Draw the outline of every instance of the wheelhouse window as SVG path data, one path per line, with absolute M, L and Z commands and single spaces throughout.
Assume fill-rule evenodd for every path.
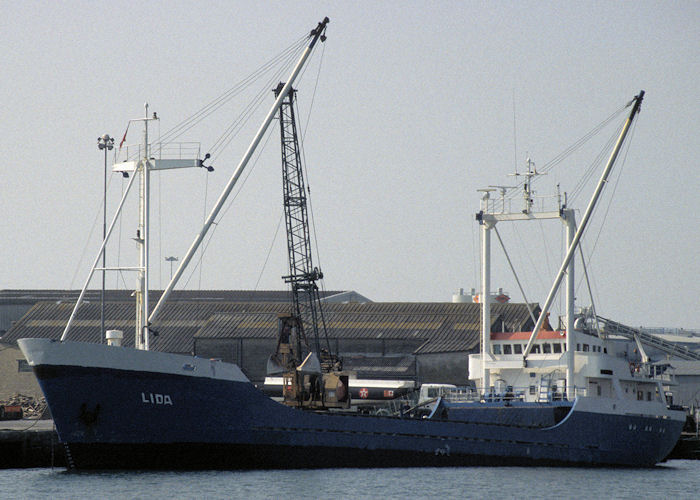
M 514 344 L 513 347 L 514 354 L 522 354 L 522 345 L 520 344 Z
M 543 347 L 543 353 L 551 353 L 552 351 L 552 347 L 550 343 L 544 343 L 542 347 Z
M 554 343 L 552 347 L 553 347 L 553 352 L 556 353 L 560 353 L 562 352 L 562 348 L 561 344 L 557 343 Z
M 537 354 L 541 352 L 541 348 L 539 344 L 535 344 L 533 347 L 532 352 Z
M 493 354 L 501 354 L 501 345 L 499 344 L 493 344 L 492 347 Z
M 512 348 L 510 344 L 504 344 L 503 347 L 503 354 L 512 354 Z

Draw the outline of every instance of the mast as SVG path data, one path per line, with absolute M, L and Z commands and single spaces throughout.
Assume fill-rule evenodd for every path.
M 163 144 L 158 145 L 157 158 L 152 156 L 152 149 L 149 144 L 148 121 L 159 119 L 154 112 L 152 117 L 148 117 L 148 105 L 146 104 L 146 117 L 131 120 L 144 122 L 143 144 L 138 144 L 138 154 L 134 154 L 137 160 L 130 160 L 127 146 L 126 160 L 114 164 L 112 170 L 130 179 L 111 223 L 103 239 L 102 243 L 61 337 L 61 341 L 65 340 L 81 305 L 86 291 L 97 267 L 99 260 L 104 254 L 106 245 L 121 214 L 128 195 L 137 178 L 139 182 L 139 214 L 138 225 L 135 237 L 139 258 L 139 266 L 122 266 L 111 268 L 102 267 L 101 270 L 132 271 L 137 272 L 137 287 L 135 291 L 136 319 L 134 344 L 137 349 L 146 349 L 150 348 L 149 333 L 146 321 L 149 309 L 149 233 L 150 219 L 149 215 L 150 175 L 151 170 L 162 170 L 197 167 L 212 171 L 212 167 L 203 165 L 203 160 L 199 160 L 199 145 L 195 143 L 170 143 L 165 146 L 171 148 L 174 153 L 163 151 Z M 193 159 L 182 158 L 192 152 Z
M 633 106 L 613 150 L 580 224 L 569 246 L 565 259 L 562 263 L 542 310 L 523 355 L 523 364 L 527 365 L 527 358 L 537 337 L 538 333 L 542 326 L 553 301 L 559 286 L 573 257 L 577 246 L 591 216 L 596 204 L 605 185 L 632 123 L 640 108 L 645 93 L 642 89 L 639 94 L 630 102 Z
M 495 227 L 495 223 L 485 221 L 481 224 L 482 242 L 482 278 L 480 298 L 479 298 L 482 305 L 481 312 L 481 318 L 482 340 L 481 344 L 482 360 L 482 384 L 484 393 L 490 390 L 490 375 L 487 365 L 487 360 L 491 358 L 490 338 L 491 330 L 491 316 L 490 312 L 491 308 L 490 291 L 490 254 L 491 250 L 490 239 L 491 228 Z M 485 208 L 487 208 L 491 190 L 485 190 L 482 200 Z
M 325 41 L 325 31 L 330 19 L 326 16 L 309 35 L 310 40 L 307 46 L 278 96 L 244 155 L 210 213 L 198 235 L 197 235 L 150 315 L 148 322 L 153 322 L 197 250 L 211 226 L 214 222 L 229 195 L 252 156 L 271 122 L 274 118 L 290 88 L 299 74 L 318 40 Z
M 574 354 L 575 340 L 574 322 L 575 294 L 575 262 L 573 258 L 569 263 L 566 275 L 566 351 L 567 360 L 566 381 L 566 386 L 565 390 L 568 398 L 574 398 L 573 385 L 575 369 L 575 358 Z M 562 214 L 562 219 L 566 226 L 567 232 L 567 246 L 570 246 L 573 242 L 576 230 L 575 213 L 573 209 L 568 208 L 561 210 Z
M 147 327 L 147 322 L 149 307 L 149 246 L 150 184 L 150 150 L 148 129 L 149 121 L 158 119 L 154 117 L 149 119 L 148 112 L 149 104 L 144 103 L 145 115 L 143 119 L 144 125 L 142 156 L 138 170 L 140 184 L 139 197 L 139 223 L 135 240 L 139 251 L 139 267 L 137 281 L 136 302 L 135 348 L 149 350 L 149 335 Z

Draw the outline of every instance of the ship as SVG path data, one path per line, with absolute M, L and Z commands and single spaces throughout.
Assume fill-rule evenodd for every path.
M 131 176 L 127 190 L 140 177 L 140 220 L 137 241 L 140 251 L 134 348 L 122 346 L 123 332 L 108 331 L 106 344 L 76 342 L 67 338 L 89 280 L 89 276 L 60 339 L 28 338 L 17 341 L 45 395 L 69 469 L 221 469 L 505 465 L 606 466 L 649 467 L 663 461 L 677 443 L 686 414 L 666 401 L 663 374 L 632 369 L 626 361 L 607 352 L 605 336 L 591 334 L 585 317 L 573 311 L 573 252 L 643 98 L 643 91 L 630 102 L 632 108 L 584 218 L 577 226 L 571 209 L 563 206 L 548 216 L 563 219 L 569 229 L 568 253 L 532 332 L 493 332 L 490 317 L 490 231 L 501 221 L 539 218 L 529 209 L 509 213 L 498 209 L 486 189 L 476 219 L 482 230 L 482 324 L 481 353 L 470 356 L 469 373 L 473 386 L 410 407 L 400 404 L 374 411 L 360 411 L 353 403 L 348 378 L 338 360 L 313 347 L 290 374 L 281 364 L 269 376 L 282 376 L 284 398 L 273 398 L 255 386 L 235 363 L 149 350 L 149 338 L 158 312 L 209 229 L 268 126 L 279 111 L 316 43 L 326 38 L 327 17 L 310 32 L 303 53 L 288 79 L 277 88 L 275 103 L 155 307 L 148 304 L 148 202 L 149 172 L 158 169 L 204 167 L 205 159 L 166 158 L 154 152 L 148 140 L 149 108 L 142 119 L 145 137 L 138 158 L 115 164 L 114 170 Z M 565 274 L 567 286 L 567 311 L 565 327 L 554 331 L 547 323 L 548 309 Z M 281 334 L 278 353 L 289 363 L 293 343 Z M 117 218 L 112 221 L 91 271 L 92 276 Z

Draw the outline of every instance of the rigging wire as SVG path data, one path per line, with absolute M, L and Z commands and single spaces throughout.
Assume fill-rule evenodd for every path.
M 601 131 L 611 122 L 617 118 L 628 106 L 627 102 L 626 104 L 614 112 L 593 128 L 583 136 L 571 145 L 558 154 L 551 160 L 540 167 L 539 172 L 545 173 L 551 170 L 565 159 L 583 146 L 587 142 Z M 520 194 L 521 189 L 527 180 L 523 180 L 516 183 L 516 185 L 508 188 L 509 194 L 504 197 L 507 199 L 512 199 L 517 198 Z M 531 183 L 535 183 L 537 179 L 533 178 Z
M 272 68 L 276 67 L 280 61 L 289 58 L 290 54 L 293 55 L 297 54 L 300 48 L 305 45 L 308 36 L 304 35 L 281 52 L 255 70 L 249 75 L 219 96 L 211 101 L 195 113 L 164 133 L 162 137 L 162 141 L 171 141 L 178 137 L 206 118 L 221 107 L 239 94 Z
M 538 269 L 534 261 L 530 252 L 517 252 L 522 260 L 522 254 L 525 253 L 530 264 L 530 269 L 534 270 L 538 281 L 541 288 L 546 289 L 546 285 L 542 278 L 542 273 L 538 272 Z M 520 242 L 521 248 L 527 248 L 523 237 L 520 233 L 517 228 L 517 224 L 512 224 L 511 226 L 518 239 Z
M 632 125 L 630 132 L 630 139 L 626 142 L 625 147 L 624 154 L 622 158 L 610 196 L 597 234 L 594 240 L 592 248 L 588 256 L 589 263 L 592 259 L 603 231 L 604 227 L 606 221 L 614 199 L 616 191 L 622 176 L 628 155 L 636 130 L 636 120 Z
M 582 246 L 582 242 L 579 242 L 579 249 L 580 257 L 589 294 L 589 297 L 594 320 L 595 322 L 595 328 L 599 338 L 601 333 L 596 310 L 593 291 L 591 285 L 589 278 L 588 270 L 586 265 L 586 261 L 584 257 L 584 252 Z
M 93 234 L 97 226 L 99 217 L 103 212 L 99 209 L 105 210 L 105 201 L 102 197 L 99 202 L 99 207 L 95 212 L 95 216 L 79 259 L 78 260 L 72 277 L 70 282 L 69 289 L 73 289 L 74 284 L 88 249 L 90 245 Z M 106 187 L 107 193 L 109 191 L 114 175 L 110 175 Z
M 161 187 L 162 183 L 162 177 L 159 171 L 157 178 L 157 193 L 158 203 L 157 205 L 158 215 L 158 280 L 159 288 L 162 288 L 162 267 L 161 260 L 163 259 L 162 246 L 162 191 Z
M 296 54 L 291 54 L 286 60 L 284 64 L 268 79 L 268 83 L 259 91 L 251 103 L 249 103 L 241 114 L 226 130 L 210 149 L 210 153 L 214 160 L 228 145 L 239 132 L 265 100 L 270 89 L 274 87 L 276 82 L 279 82 L 283 74 L 287 72 L 294 63 L 296 59 Z
M 226 215 L 233 205 L 235 201 L 241 192 L 247 181 L 253 172 L 263 151 L 264 151 L 271 136 L 271 129 L 270 127 L 266 133 L 267 136 L 261 148 L 258 148 L 256 159 L 249 163 L 249 168 L 245 176 L 242 180 L 237 190 L 229 200 L 218 216 L 216 221 L 212 223 L 213 228 L 209 232 L 205 242 L 203 242 L 200 257 L 183 286 L 183 288 L 186 287 L 199 266 L 200 263 L 205 254 L 207 249 L 213 238 L 219 223 Z
M 229 144 L 264 101 L 270 90 L 282 78 L 282 74 L 289 70 L 299 54 L 292 50 L 287 50 L 283 57 L 278 57 L 277 61 L 285 60 L 266 82 L 257 93 L 252 103 L 249 103 L 241 114 L 226 130 L 209 150 L 214 162 L 216 158 Z M 200 256 L 192 271 L 185 281 L 184 286 L 188 285 L 197 269 L 201 269 L 201 264 L 207 249 L 213 238 L 218 224 L 226 215 L 234 203 L 256 166 L 271 137 L 271 128 L 266 132 L 267 136 L 262 146 L 258 149 L 256 158 L 249 164 L 248 171 L 240 183 L 237 190 L 227 202 L 227 205 L 219 215 L 200 250 Z M 298 45 L 305 45 L 305 36 Z M 201 285 L 201 273 L 200 275 L 200 287 Z
M 206 221 L 207 214 L 208 196 L 208 192 L 209 176 L 205 174 L 204 198 L 203 202 L 202 223 L 203 225 Z M 202 275 L 203 269 L 203 265 L 198 265 L 199 275 L 199 281 L 197 289 L 201 290 Z M 200 257 L 199 261 L 203 263 L 203 250 L 204 249 L 200 248 Z
M 472 261 L 473 283 L 479 283 L 480 279 L 478 270 L 479 268 L 479 260 L 477 257 L 480 252 L 477 252 L 475 245 L 475 241 L 477 238 L 477 230 L 479 234 L 479 232 L 476 224 L 470 224 L 472 233 L 471 243 L 472 245 Z
M 317 268 L 322 269 L 316 229 L 315 220 L 310 193 L 311 192 L 304 145 L 304 138 L 310 122 L 310 118 L 320 77 L 320 73 L 323 56 L 323 52 L 326 48 L 324 43 L 319 64 L 319 66 L 312 94 L 310 106 L 307 115 L 306 125 L 299 141 L 299 145 L 301 152 L 302 166 L 306 180 L 307 196 L 308 210 L 311 222 L 311 231 L 316 252 L 317 264 Z M 294 102 L 296 109 L 296 117 L 300 116 L 298 105 L 298 98 Z
M 551 252 L 548 244 L 548 240 L 544 230 L 543 224 L 542 220 L 538 220 L 538 225 L 542 236 L 542 240 L 544 247 L 543 253 L 545 262 L 545 267 L 547 271 L 547 275 L 553 275 L 550 259 L 549 257 Z
M 535 317 L 534 318 L 534 313 L 528 300 L 524 290 L 505 246 L 496 226 L 493 227 L 497 236 L 502 249 L 513 274 L 520 291 L 522 295 L 529 313 L 530 317 L 535 325 L 537 321 Z
M 163 257 L 162 246 L 162 176 L 162 172 L 157 171 L 157 197 L 158 201 L 157 205 L 158 217 L 158 250 L 157 254 L 158 258 L 158 280 L 159 288 L 162 288 L 162 261 Z M 158 143 L 162 143 L 160 120 L 156 120 Z
M 222 107 L 234 98 L 243 92 L 264 75 L 279 65 L 281 60 L 287 60 L 297 55 L 302 47 L 306 45 L 308 39 L 308 35 L 304 35 L 281 52 L 255 70 L 235 85 L 211 101 L 199 110 L 164 133 L 160 139 L 161 143 L 151 151 L 156 154 L 160 151 L 163 143 L 173 141 L 188 131 Z M 127 154 L 127 159 L 132 159 L 140 154 L 138 152 Z
M 570 194 L 570 199 L 575 200 L 592 177 L 597 171 L 603 163 L 607 154 L 609 154 L 621 131 L 624 124 L 620 124 L 620 125 L 615 132 L 616 135 L 611 135 L 607 142 L 602 146 L 597 155 L 585 170 L 583 175 Z
M 276 241 L 282 221 L 284 218 L 284 213 L 279 219 L 272 241 L 268 251 L 257 281 L 254 288 L 257 292 L 258 287 L 263 275 L 265 270 Z

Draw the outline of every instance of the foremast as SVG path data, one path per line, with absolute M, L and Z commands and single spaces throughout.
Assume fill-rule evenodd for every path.
M 147 350 L 150 348 L 149 315 L 149 298 L 150 282 L 149 278 L 150 244 L 150 175 L 152 170 L 164 170 L 182 168 L 203 167 L 203 160 L 199 159 L 199 145 L 195 143 L 181 143 L 159 144 L 153 149 L 149 136 L 149 122 L 159 120 L 155 112 L 149 117 L 148 103 L 145 103 L 145 117 L 130 120 L 129 125 L 133 122 L 143 122 L 143 143 L 126 147 L 124 155 L 127 160 L 116 162 L 112 168 L 113 172 L 118 172 L 130 179 L 109 228 L 106 232 L 98 253 L 61 337 L 61 341 L 66 339 L 93 275 L 98 270 L 123 272 L 130 271 L 137 273 L 135 295 L 136 313 L 134 345 L 137 349 Z M 139 182 L 138 222 L 134 240 L 137 246 L 138 266 L 97 267 L 99 260 L 104 253 L 106 245 L 119 218 L 128 195 L 137 178 Z M 191 154 L 192 158 L 182 158 Z M 212 167 L 207 167 L 207 171 L 212 171 Z
M 139 217 L 138 228 L 134 239 L 138 247 L 139 261 L 137 281 L 138 286 L 135 292 L 136 312 L 135 339 L 135 348 L 149 350 L 150 338 L 147 323 L 149 308 L 149 255 L 150 233 L 150 171 L 149 164 L 150 154 L 149 133 L 148 126 L 150 121 L 157 120 L 157 115 L 148 116 L 149 105 L 145 102 L 145 117 L 137 121 L 143 121 L 143 149 L 138 171 L 140 185 L 139 194 Z

